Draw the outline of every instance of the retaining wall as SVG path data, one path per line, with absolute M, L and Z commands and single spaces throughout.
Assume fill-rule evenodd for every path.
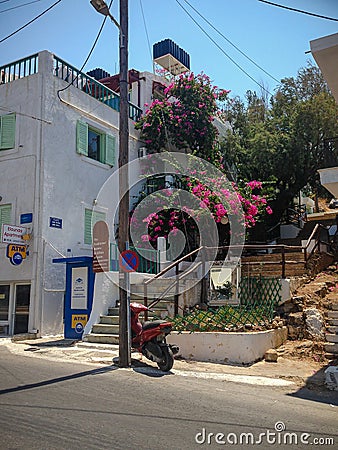
M 287 340 L 287 327 L 266 331 L 241 333 L 229 332 L 196 332 L 192 333 L 188 332 L 173 332 L 167 337 L 167 341 L 172 344 L 176 344 L 180 347 L 179 355 L 186 359 L 196 360 L 209 362 L 249 364 L 262 359 L 266 350 L 278 347 Z

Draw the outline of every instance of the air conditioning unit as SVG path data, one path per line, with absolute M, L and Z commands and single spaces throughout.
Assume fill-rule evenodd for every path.
M 138 158 L 142 158 L 146 156 L 147 156 L 148 153 L 146 147 L 140 147 L 138 150 Z

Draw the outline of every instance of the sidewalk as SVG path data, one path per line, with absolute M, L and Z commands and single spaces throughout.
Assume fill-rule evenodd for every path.
M 291 386 L 300 388 L 305 386 L 311 389 L 325 389 L 324 382 L 325 378 L 323 365 L 314 361 L 306 361 L 299 359 L 290 359 L 279 355 L 277 363 L 261 361 L 249 366 L 244 366 L 225 364 L 220 364 L 178 359 L 174 363 L 173 373 L 184 376 L 222 379 L 226 381 L 235 381 L 253 384 L 258 384 L 274 386 Z M 52 336 L 31 340 L 13 341 L 9 338 L 0 338 L 0 344 L 5 345 L 10 352 L 23 356 L 45 358 L 74 363 L 85 363 L 99 365 L 110 365 L 118 363 L 118 345 L 95 344 L 65 339 L 61 336 Z M 137 352 L 132 352 L 132 367 L 140 372 L 148 370 L 158 371 L 156 364 L 151 362 Z

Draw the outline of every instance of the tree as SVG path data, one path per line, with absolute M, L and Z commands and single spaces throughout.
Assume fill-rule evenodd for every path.
M 318 68 L 309 63 L 307 67 L 299 70 L 296 78 L 290 77 L 282 80 L 268 107 L 262 98 L 261 100 L 250 92 L 246 96 L 247 104 L 237 98 L 234 102 L 228 101 L 228 115 L 232 128 L 222 146 L 224 161 L 232 161 L 235 157 L 238 177 L 246 180 L 254 178 L 274 182 L 275 189 L 273 207 L 274 213 L 273 218 L 276 223 L 280 220 L 284 212 L 292 203 L 294 198 L 304 186 L 309 185 L 316 194 L 319 184 L 318 169 L 325 167 L 338 165 L 338 149 L 333 145 L 328 145 L 332 138 L 338 136 L 338 108 Z

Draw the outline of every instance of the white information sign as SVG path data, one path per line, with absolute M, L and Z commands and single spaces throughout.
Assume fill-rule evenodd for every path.
M 87 309 L 88 291 L 88 267 L 72 267 L 72 274 L 71 297 L 71 309 L 78 309 L 80 310 Z
M 26 233 L 26 229 L 25 227 L 13 225 L 3 224 L 2 227 L 2 243 L 15 244 L 26 244 L 26 243 L 22 237 Z

